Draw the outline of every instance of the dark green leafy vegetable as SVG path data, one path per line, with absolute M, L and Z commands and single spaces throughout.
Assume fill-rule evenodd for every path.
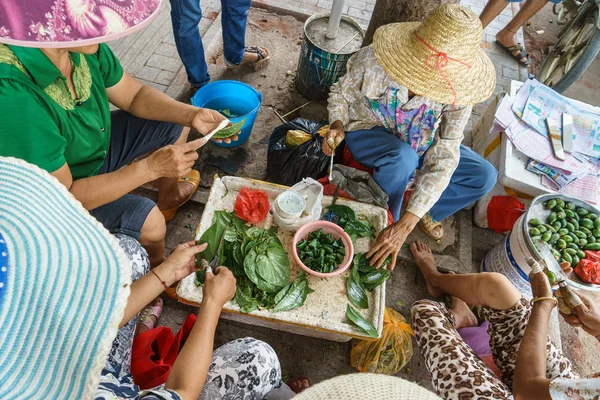
M 390 273 L 387 269 L 383 268 L 378 268 L 380 269 L 375 269 L 361 276 L 361 278 L 364 288 L 368 291 L 370 291 L 382 284 L 390 277 Z
M 244 125 L 246 121 L 245 117 L 244 119 L 230 126 L 224 128 L 215 133 L 212 138 L 215 139 L 223 139 L 231 137 L 237 134 Z
M 346 316 L 354 325 L 364 332 L 367 336 L 375 338 L 379 337 L 377 330 L 374 325 L 363 317 L 351 306 L 347 304 Z
M 317 230 L 309 233 L 306 239 L 298 242 L 297 247 L 299 257 L 303 264 L 314 271 L 321 273 L 330 273 L 337 269 L 345 257 L 345 245 L 341 239 L 336 239 L 330 234 L 326 234 L 321 230 Z
M 282 302 L 279 310 L 297 308 L 303 304 L 308 294 L 312 292 L 308 285 L 307 279 L 300 276 L 298 282 L 289 283 L 290 271 L 289 260 L 285 251 L 276 235 L 276 230 L 270 230 L 247 226 L 245 222 L 229 213 L 220 211 L 215 213 L 213 225 L 203 234 L 198 243 L 208 242 L 208 248 L 196 258 L 199 267 L 203 259 L 211 261 L 222 237 L 223 241 L 218 263 L 230 269 L 237 280 L 237 288 L 234 300 L 240 307 L 240 311 L 248 313 L 260 308 L 267 309 L 273 309 Z M 203 271 L 199 270 L 196 274 L 195 284 L 200 287 L 204 281 Z M 289 300 L 294 288 L 294 302 Z
M 351 238 L 353 242 L 360 237 L 369 237 L 373 235 L 373 228 L 368 222 L 357 218 L 353 209 L 347 206 L 339 205 L 330 205 L 327 209 L 335 214 L 337 218 L 334 222 L 345 230 L 345 231 Z
M 346 281 L 347 294 L 350 301 L 353 305 L 357 307 L 362 309 L 366 309 L 369 307 L 367 294 L 365 289 L 363 286 L 362 280 L 359 274 L 359 269 L 355 266 L 353 266 L 348 277 Z
M 303 305 L 308 295 L 314 291 L 309 287 L 307 277 L 305 273 L 301 273 L 277 303 L 273 309 L 274 312 L 287 311 L 297 308 Z

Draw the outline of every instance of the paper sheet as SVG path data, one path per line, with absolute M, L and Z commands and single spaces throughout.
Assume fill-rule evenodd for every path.
M 547 137 L 549 134 L 546 122 L 546 119 L 550 119 L 558 127 L 562 135 L 562 114 L 567 113 L 573 116 L 574 151 L 591 156 L 596 158 L 600 157 L 600 116 L 588 112 L 576 107 L 566 98 L 560 95 L 551 89 L 543 85 L 537 85 L 528 97 L 523 113 L 522 120 L 538 132 Z M 522 88 L 519 95 L 523 90 Z
M 546 187 L 563 194 L 594 204 L 598 204 L 598 176 L 588 175 L 579 179 L 578 179 L 561 189 L 557 190 L 557 186 L 550 179 L 545 176 L 542 176 L 542 184 Z

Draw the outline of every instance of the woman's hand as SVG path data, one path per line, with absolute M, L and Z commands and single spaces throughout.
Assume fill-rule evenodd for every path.
M 543 271 L 536 273 L 531 272 L 529 276 L 533 297 L 552 297 L 553 295 L 550 283 L 546 275 Z
M 220 123 L 226 119 L 223 115 L 216 111 L 210 109 L 198 108 L 192 116 L 190 126 L 200 133 L 206 135 L 213 131 Z M 237 133 L 229 138 L 221 139 L 211 139 L 217 142 L 222 143 L 220 142 L 230 143 L 238 140 L 238 131 Z M 202 145 L 206 143 L 205 140 Z
M 141 161 L 146 163 L 150 180 L 155 180 L 164 177 L 178 178 L 187 175 L 191 170 L 199 156 L 196 150 L 207 142 L 202 138 L 179 145 L 168 145 L 156 151 L 146 158 Z
M 389 226 L 380 232 L 374 245 L 367 254 L 366 257 L 370 259 L 370 265 L 379 268 L 391 254 L 391 260 L 388 268 L 392 271 L 395 267 L 397 256 L 408 235 L 411 233 L 419 220 L 417 216 L 408 211 L 399 221 Z
M 345 138 L 345 134 L 343 125 L 341 121 L 336 121 L 330 125 L 329 130 L 326 136 L 324 137 L 322 147 L 323 153 L 327 155 L 327 156 L 331 156 L 333 150 L 335 150 Z M 333 148 L 329 145 L 328 141 L 331 141 L 332 139 L 335 144 Z
M 600 308 L 595 303 L 594 299 L 585 295 L 578 291 L 577 294 L 583 302 L 583 304 L 574 308 L 576 309 L 571 311 L 573 314 L 569 315 L 561 314 L 565 321 L 572 326 L 581 328 L 589 334 L 595 337 L 600 341 Z
M 221 308 L 236 295 L 236 280 L 231 271 L 227 267 L 221 266 L 216 269 L 214 274 L 210 269 L 207 270 L 205 276 L 205 282 L 203 288 L 203 302 L 212 302 Z
M 205 250 L 209 246 L 205 243 L 197 246 L 193 240 L 179 245 L 164 262 L 157 267 L 157 272 L 160 277 L 162 277 L 169 286 L 181 280 L 197 270 L 195 259 L 195 255 Z

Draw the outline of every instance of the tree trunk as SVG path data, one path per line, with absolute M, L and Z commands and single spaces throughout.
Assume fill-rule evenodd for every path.
M 374 33 L 378 27 L 391 23 L 398 22 L 403 22 L 422 21 L 427 14 L 438 5 L 445 3 L 458 3 L 460 0 L 377 0 L 363 44 L 363 47 L 372 43 Z

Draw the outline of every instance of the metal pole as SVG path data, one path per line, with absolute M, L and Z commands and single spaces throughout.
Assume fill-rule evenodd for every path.
M 337 36 L 338 30 L 340 23 L 342 15 L 343 5 L 344 7 L 345 0 L 334 0 L 329 18 L 328 26 L 326 36 L 329 39 L 335 39 Z

